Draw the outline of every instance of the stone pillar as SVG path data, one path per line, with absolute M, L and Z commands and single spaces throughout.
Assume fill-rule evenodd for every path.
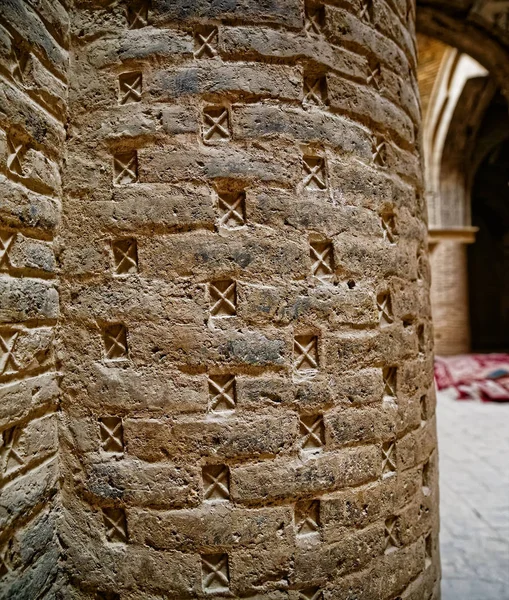
M 438 355 L 452 355 L 470 352 L 470 333 L 468 283 L 467 245 L 474 242 L 477 228 L 469 227 L 452 230 L 433 230 L 429 232 L 429 240 L 431 248 L 431 254 L 430 258 L 432 279 L 431 292 L 431 302 L 434 328 L 435 350 Z
M 364 2 L 159 0 L 119 2 L 76 0 L 70 12 L 70 63 L 66 75 L 53 65 L 46 74 L 69 86 L 63 178 L 63 215 L 56 240 L 61 314 L 57 334 L 61 395 L 60 463 L 62 467 L 58 555 L 45 554 L 69 580 L 64 598 L 132 600 L 152 598 L 201 599 L 217 596 L 281 600 L 351 598 L 439 598 L 437 474 L 428 271 L 420 160 L 415 137 L 419 127 L 413 6 L 405 3 Z M 41 375 L 49 355 L 43 342 L 58 316 L 52 278 L 36 260 L 53 239 L 31 224 L 23 248 L 36 244 L 25 273 L 0 296 L 9 319 L 23 323 L 23 336 L 38 335 L 31 376 Z M 33 110 L 23 116 L 34 149 L 44 154 L 46 129 L 35 125 Z M 60 197 L 59 181 L 48 178 L 25 191 L 53 199 Z M 52 407 L 51 392 L 27 385 L 22 389 L 29 402 Z M 65 106 L 54 105 L 55 139 L 62 143 Z M 42 156 L 32 152 L 33 176 L 52 172 Z M 13 364 L 9 353 L 18 333 L 10 331 L 4 340 L 3 360 Z M 38 37 L 33 42 L 40 58 L 52 45 Z M 59 147 L 48 145 L 48 160 L 60 161 Z M 46 448 L 50 435 L 42 432 L 33 447 Z M 36 459 L 46 467 L 55 447 Z M 20 343 L 17 361 L 25 360 L 28 345 Z M 51 23 L 53 17 L 46 15 L 29 23 Z M 20 447 L 31 452 L 33 436 Z M 48 0 L 45 10 L 63 5 Z
M 65 136 L 68 56 L 68 14 L 60 2 L 0 2 L 0 598 L 9 600 L 53 597 L 60 585 L 59 548 L 56 532 L 58 505 L 58 416 L 59 390 L 54 348 L 55 327 L 59 314 L 57 263 L 54 252 L 54 235 L 59 222 L 62 195 L 60 172 L 63 156 Z

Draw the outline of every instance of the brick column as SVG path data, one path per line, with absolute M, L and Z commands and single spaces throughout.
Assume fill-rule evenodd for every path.
M 287 0 L 220 2 L 201 0 L 153 0 L 114 5 L 77 1 L 73 16 L 72 64 L 62 244 L 62 345 L 66 354 L 63 383 L 64 542 L 70 580 L 88 598 L 208 598 L 212 596 L 288 599 L 379 598 L 438 598 L 437 483 L 429 299 L 420 163 L 415 137 L 419 126 L 413 6 L 379 1 L 327 3 Z
M 469 228 L 450 230 L 435 230 L 430 232 L 431 256 L 430 260 L 432 277 L 431 294 L 431 302 L 434 328 L 435 352 L 440 355 L 452 355 L 470 352 L 470 334 L 467 255 L 467 245 L 475 241 L 476 228 Z

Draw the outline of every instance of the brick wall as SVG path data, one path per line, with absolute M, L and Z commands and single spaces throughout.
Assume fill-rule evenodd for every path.
M 61 210 L 61 192 L 60 169 L 62 163 L 65 135 L 68 49 L 68 17 L 65 5 L 58 2 L 8 1 L 2 3 L 0 10 L 0 399 L 0 597 L 12 599 L 41 598 L 59 586 L 58 569 L 59 550 L 55 535 L 58 477 L 57 451 L 58 447 L 56 410 L 59 396 L 56 359 L 54 349 L 55 324 L 59 315 L 59 300 L 56 282 L 56 260 L 53 241 Z

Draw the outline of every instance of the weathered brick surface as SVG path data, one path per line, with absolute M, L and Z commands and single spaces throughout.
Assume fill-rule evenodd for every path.
M 420 254 L 426 232 L 422 210 L 413 22 L 403 1 L 374 2 L 279 0 L 160 0 L 107 3 L 102 0 L 6 0 L 0 22 L 0 190 L 0 431 L 1 435 L 0 557 L 9 549 L 5 583 L 9 598 L 56 596 L 79 600 L 176 600 L 231 596 L 263 600 L 416 598 L 434 593 L 437 580 L 436 456 L 428 281 Z

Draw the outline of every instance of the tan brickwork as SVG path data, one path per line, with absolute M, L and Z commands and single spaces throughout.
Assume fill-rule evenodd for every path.
M 12 599 L 48 597 L 60 587 L 59 562 L 60 551 L 56 538 L 56 512 L 58 508 L 58 435 L 57 410 L 59 398 L 58 361 L 54 349 L 55 327 L 59 314 L 59 302 L 54 237 L 60 216 L 62 195 L 60 173 L 63 156 L 65 136 L 68 55 L 68 16 L 64 6 L 57 3 L 5 2 L 0 5 L 0 597 Z
M 467 245 L 464 241 L 447 239 L 446 235 L 441 239 L 433 239 L 430 259 L 433 275 L 431 289 L 431 300 L 434 328 L 435 352 L 440 355 L 451 355 L 468 353 L 470 349 L 470 332 L 468 288 Z
M 46 348 L 57 320 L 56 351 L 60 390 L 60 463 L 62 472 L 58 510 L 59 545 L 43 557 L 67 578 L 62 598 L 130 600 L 226 597 L 282 600 L 439 599 L 437 476 L 428 262 L 419 151 L 416 137 L 420 124 L 415 51 L 415 6 L 402 1 L 320 2 L 297 0 L 159 0 L 118 3 L 84 0 L 71 7 L 65 161 L 61 166 L 65 105 L 53 111 L 46 149 L 35 126 L 26 163 L 18 165 L 16 136 L 2 165 L 18 185 L 27 167 L 38 179 L 29 192 L 41 198 L 45 226 L 23 227 L 12 246 L 8 235 L 0 236 L 4 248 L 12 248 L 12 279 L 7 279 L 5 316 L 28 319 L 31 327 L 16 359 L 31 374 L 23 390 L 29 402 L 57 403 L 39 382 L 31 389 L 32 375 L 49 378 L 45 363 L 32 374 L 29 352 L 50 361 Z M 37 409 L 39 421 L 26 427 L 22 438 L 7 433 L 5 445 L 18 438 L 24 461 L 40 452 L 37 486 L 50 481 L 48 456 L 54 433 L 49 409 Z M 52 25 L 50 41 L 36 37 L 29 42 L 56 62 L 48 73 L 63 84 L 67 57 Z M 64 197 L 55 245 L 59 275 L 60 315 L 52 275 L 39 266 L 51 264 L 53 234 Z M 30 133 L 28 112 L 23 120 L 21 140 Z M 48 0 L 44 10 L 61 10 L 62 4 Z M 53 24 L 55 13 L 47 13 L 40 22 Z M 15 487 L 6 502 L 18 503 Z M 22 264 L 23 252 L 30 252 L 30 265 Z

